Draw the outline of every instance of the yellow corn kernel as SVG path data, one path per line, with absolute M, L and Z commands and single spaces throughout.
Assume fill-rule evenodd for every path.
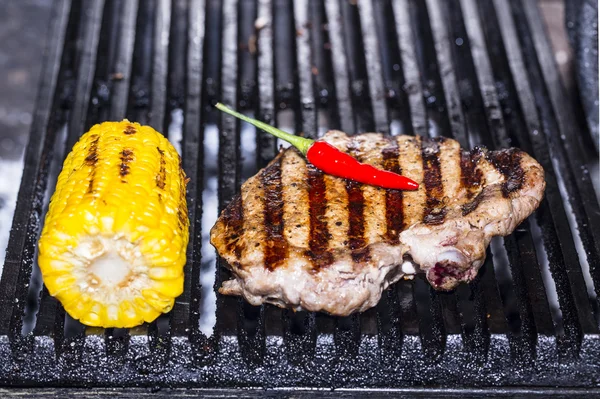
M 121 122 L 106 122 L 92 127 L 75 145 L 65 161 L 52 198 L 39 243 L 38 262 L 49 293 L 57 298 L 72 317 L 89 326 L 126 328 L 153 321 L 161 314 L 172 310 L 175 298 L 183 292 L 183 275 L 189 227 L 186 202 L 186 178 L 181 166 L 181 160 L 174 148 L 165 137 L 150 127 L 125 120 Z

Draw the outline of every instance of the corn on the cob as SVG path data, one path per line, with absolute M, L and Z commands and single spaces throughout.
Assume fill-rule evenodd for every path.
M 65 161 L 52 197 L 39 244 L 38 261 L 48 292 L 57 298 L 72 317 L 89 326 L 112 327 L 131 327 L 154 320 L 160 313 L 167 312 L 173 307 L 174 299 L 183 291 L 183 278 L 189 223 L 187 215 L 185 177 L 178 154 L 166 138 L 152 128 L 125 120 L 121 122 L 106 122 L 92 127 L 75 145 Z

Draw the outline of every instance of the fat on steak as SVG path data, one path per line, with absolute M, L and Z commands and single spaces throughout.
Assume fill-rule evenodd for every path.
M 374 133 L 349 136 L 339 131 L 330 131 L 322 139 L 366 163 L 402 174 L 418 182 L 421 187 L 415 191 L 390 190 L 362 184 L 324 174 L 309 164 L 299 152 L 292 148 L 281 151 L 271 163 L 242 185 L 241 191 L 223 211 L 211 232 L 211 241 L 232 270 L 233 278 L 223 283 L 220 292 L 229 295 L 240 295 L 253 305 L 268 303 L 297 310 L 320 311 L 342 316 L 373 307 L 379 302 L 383 290 L 403 277 L 423 271 L 433 287 L 439 290 L 451 290 L 461 282 L 471 281 L 485 260 L 486 249 L 492 237 L 508 235 L 537 208 L 543 197 L 545 184 L 543 168 L 529 154 L 514 148 L 491 152 L 481 147 L 464 152 L 457 141 L 441 137 L 432 139 L 405 135 L 392 137 Z

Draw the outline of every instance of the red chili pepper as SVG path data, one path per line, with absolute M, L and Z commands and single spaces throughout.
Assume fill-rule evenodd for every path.
M 298 149 L 313 165 L 327 174 L 352 180 L 362 183 L 391 189 L 410 190 L 416 190 L 420 186 L 416 182 L 408 178 L 389 171 L 379 169 L 369 164 L 362 163 L 328 143 L 324 141 L 317 141 L 290 134 L 260 121 L 248 117 L 232 110 L 218 102 L 215 106 L 222 111 L 247 122 L 275 136 L 288 142 Z

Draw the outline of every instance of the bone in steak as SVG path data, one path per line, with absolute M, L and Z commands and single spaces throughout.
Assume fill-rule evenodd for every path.
M 267 166 L 243 184 L 241 191 L 222 213 L 211 232 L 211 241 L 233 271 L 233 279 L 224 282 L 219 292 L 229 295 L 241 295 L 253 305 L 269 303 L 298 310 L 322 311 L 335 315 L 346 315 L 375 306 L 386 288 L 403 277 L 422 271 L 435 289 L 452 290 L 460 281 L 471 282 L 484 261 L 487 247 L 492 237 L 508 235 L 537 208 L 543 197 L 545 185 L 543 168 L 531 157 L 517 148 L 494 151 L 479 148 L 464 152 L 457 141 L 445 138 L 432 139 L 405 135 L 392 137 L 371 133 L 350 136 L 338 131 L 330 131 L 322 139 L 364 162 L 407 176 L 420 184 L 418 191 L 388 190 L 326 175 L 307 163 L 299 152 L 291 148 L 283 151 Z

